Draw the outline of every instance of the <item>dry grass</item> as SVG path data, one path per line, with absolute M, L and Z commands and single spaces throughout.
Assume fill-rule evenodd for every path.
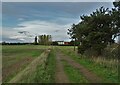
M 92 60 L 90 61 L 92 61 L 103 66 L 107 67 L 111 69 L 118 69 L 118 59 L 107 59 L 103 57 L 94 57 L 90 59 Z

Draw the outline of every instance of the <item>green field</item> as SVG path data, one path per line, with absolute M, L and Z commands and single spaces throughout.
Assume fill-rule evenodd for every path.
M 118 83 L 118 68 L 116 67 L 117 63 L 108 63 L 112 61 L 113 60 L 103 60 L 107 62 L 106 64 L 100 64 L 101 60 L 96 59 L 92 60 L 82 55 L 78 55 L 77 53 L 73 51 L 73 46 L 51 46 L 31 45 L 3 45 L 2 48 L 2 71 L 3 71 L 2 75 L 3 79 L 3 83 L 9 82 L 12 83 L 12 82 L 15 83 L 57 83 L 56 81 L 57 77 L 56 79 L 57 72 L 55 72 L 59 69 L 56 69 L 59 63 L 60 63 L 63 68 L 61 73 L 59 74 L 61 75 L 65 75 L 68 79 L 69 83 L 91 83 L 89 75 L 88 76 L 88 77 L 85 76 L 85 72 L 81 72 L 80 69 L 74 66 L 75 65 L 79 66 L 78 64 L 82 65 L 85 68 L 93 74 L 97 76 L 101 79 L 101 83 Z M 60 62 L 55 62 L 57 61 L 57 57 L 61 57 Z M 72 67 L 72 61 L 69 60 L 74 60 L 75 64 L 74 62 Z M 66 74 L 61 74 L 63 72 Z M 62 79 L 64 80 L 64 76 Z M 71 61 L 71 65 L 70 63 Z M 30 70 L 27 70 L 28 69 Z
M 19 46 L 15 45 L 17 46 L 2 46 L 2 63 L 3 61 L 2 66 L 3 74 L 2 78 L 3 76 L 3 82 L 7 82 L 19 72 L 25 68 L 28 64 L 42 53 L 47 47 L 43 46 L 33 46 L 35 45 L 31 46 L 27 45 Z

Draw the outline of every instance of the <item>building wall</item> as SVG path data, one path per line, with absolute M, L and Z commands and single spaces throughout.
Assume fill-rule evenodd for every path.
M 58 42 L 58 45 L 64 45 L 64 42 Z

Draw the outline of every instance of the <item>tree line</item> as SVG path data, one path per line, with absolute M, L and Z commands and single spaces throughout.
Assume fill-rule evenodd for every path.
M 97 54 L 100 55 L 101 55 L 102 50 L 106 47 L 108 46 L 106 45 L 110 45 L 115 42 L 115 38 L 120 35 L 120 1 L 118 2 L 113 2 L 114 8 L 111 9 L 111 10 L 107 8 L 102 7 L 98 9 L 96 9 L 96 11 L 91 13 L 90 15 L 84 15 L 80 16 L 81 22 L 80 22 L 77 24 L 73 24 L 71 28 L 69 29 L 68 30 L 68 34 L 70 35 L 71 39 L 72 39 L 76 42 L 79 42 L 78 47 L 78 53 L 82 54 L 87 50 L 89 49 L 97 51 Z
M 38 35 L 40 36 L 35 36 L 35 45 L 39 44 L 42 45 L 51 45 L 52 41 L 52 36 L 50 35 Z

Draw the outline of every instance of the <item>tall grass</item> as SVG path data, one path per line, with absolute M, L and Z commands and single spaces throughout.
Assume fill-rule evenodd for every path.
M 114 45 L 108 46 L 102 51 L 102 55 L 97 57 L 95 57 L 91 56 L 93 57 L 89 56 L 91 61 L 95 62 L 96 63 L 111 69 L 116 69 L 117 71 L 118 67 L 118 64 L 119 60 L 118 62 L 119 54 L 120 49 L 118 47 L 120 46 L 116 44 L 112 44 Z M 90 53 L 89 51 L 88 56 Z
M 91 60 L 92 61 L 98 64 L 110 69 L 114 69 L 115 70 L 116 69 L 117 71 L 118 67 L 118 60 L 116 59 L 107 59 L 103 57 L 99 57 L 95 58 L 97 57 L 92 57 Z

